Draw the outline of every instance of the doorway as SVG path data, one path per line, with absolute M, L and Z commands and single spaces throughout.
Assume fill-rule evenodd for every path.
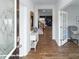
M 52 9 L 39 9 L 38 12 L 39 18 L 38 23 L 39 31 L 39 35 L 44 35 L 44 31 L 48 29 L 49 30 L 51 35 L 50 36 L 52 40 L 52 25 L 53 27 L 52 23 L 53 19 L 52 14 L 52 12 L 53 14 Z M 47 33 L 46 32 L 46 34 L 47 34 Z

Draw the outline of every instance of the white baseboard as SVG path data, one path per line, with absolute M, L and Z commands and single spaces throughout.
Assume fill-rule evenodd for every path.
M 59 46 L 61 46 L 57 40 L 55 39 L 53 39 L 51 40 L 55 40 L 56 44 Z
M 18 56 L 22 57 L 27 56 L 30 51 L 29 49 L 25 54 L 21 55 Z

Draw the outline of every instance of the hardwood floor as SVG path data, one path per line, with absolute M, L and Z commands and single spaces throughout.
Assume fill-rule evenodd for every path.
M 52 31 L 50 27 L 46 27 L 44 31 L 44 35 L 40 35 L 40 39 L 37 46 L 37 51 L 36 52 L 33 50 L 31 50 L 29 54 L 26 56 L 22 58 L 25 59 L 79 59 L 79 47 L 75 44 L 71 42 L 69 42 L 63 46 L 59 47 L 57 45 L 55 41 L 51 39 L 53 38 L 52 37 L 51 34 L 52 36 Z

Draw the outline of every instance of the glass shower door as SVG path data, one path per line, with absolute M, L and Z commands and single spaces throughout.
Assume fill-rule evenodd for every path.
M 9 54 L 12 50 L 13 52 L 13 48 L 14 49 L 16 44 L 15 39 L 15 32 L 16 34 L 15 27 L 15 23 L 16 25 L 15 20 L 15 15 L 14 17 L 15 13 L 15 0 L 0 0 L 0 5 L 1 3 L 0 9 L 1 7 L 0 12 L 0 59 L 6 59 L 6 58 Z

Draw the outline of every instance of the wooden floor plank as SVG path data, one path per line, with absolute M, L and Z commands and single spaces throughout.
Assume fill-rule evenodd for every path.
M 58 47 L 55 41 L 53 40 L 52 39 L 52 31 L 51 27 L 46 27 L 44 30 L 44 35 L 40 35 L 40 39 L 37 46 L 37 51 L 36 52 L 33 50 L 31 50 L 29 54 L 26 56 L 22 58 L 24 59 L 79 59 L 79 47 L 75 44 L 71 42 L 66 43 L 64 46 Z

